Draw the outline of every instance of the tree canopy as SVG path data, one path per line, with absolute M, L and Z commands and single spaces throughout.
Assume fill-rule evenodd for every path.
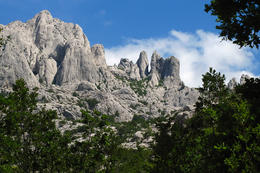
M 259 115 L 260 81 L 257 79 L 248 80 L 244 85 L 237 86 L 235 90 L 228 90 L 224 82 L 225 77 L 211 68 L 203 77 L 203 85 L 199 90 L 201 95 L 196 105 L 196 109 L 194 115 L 190 118 L 185 120 L 181 119 L 178 115 L 167 117 L 160 122 L 157 122 L 159 133 L 155 136 L 156 144 L 153 149 L 155 166 L 153 172 L 213 172 L 260 172 L 259 164 L 260 160 L 260 128 Z
M 260 23 L 260 0 L 211 0 L 210 3 L 205 5 L 205 11 L 217 17 L 217 22 L 220 24 L 215 27 L 221 31 L 220 36 L 227 40 L 233 41 L 233 43 L 237 44 L 241 47 L 246 46 L 254 47 L 258 48 L 260 41 L 259 37 Z
M 68 123 L 64 120 L 60 121 L 55 110 L 46 110 L 44 106 L 42 107 L 37 106 L 38 100 L 37 88 L 30 91 L 23 79 L 19 79 L 13 86 L 13 91 L 0 93 L 0 172 L 91 172 L 121 172 L 122 169 L 125 172 L 149 172 L 144 169 L 149 167 L 148 159 L 150 155 L 150 150 L 138 147 L 139 150 L 120 147 L 120 143 L 125 142 L 124 137 L 115 134 L 115 132 L 111 127 L 112 122 L 116 125 L 112 117 L 104 114 L 96 110 L 81 110 L 81 119 L 72 122 L 77 124 L 76 128 L 68 129 L 62 133 L 56 126 L 56 122 Z M 122 129 L 130 129 L 126 126 L 132 125 L 132 122 L 123 124 Z

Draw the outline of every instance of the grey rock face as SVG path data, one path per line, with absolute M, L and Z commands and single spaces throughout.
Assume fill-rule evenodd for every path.
M 52 58 L 48 58 L 47 55 L 44 55 L 37 57 L 35 67 L 33 70 L 34 73 L 39 75 L 36 76 L 39 78 L 39 82 L 48 85 L 52 84 L 54 77 L 57 71 L 57 62 Z
M 11 40 L 7 42 L 4 50 L 0 52 L 0 80 L 0 87 L 4 83 L 9 84 L 7 85 L 13 84 L 16 80 L 20 78 L 24 78 L 30 86 L 40 86 L 36 76 L 33 74 L 32 69 L 35 66 L 37 53 L 38 52 L 34 50 L 37 49 L 36 46 L 31 44 L 32 40 L 30 36 L 29 27 L 25 24 L 19 21 L 17 21 L 7 25 L 3 27 L 4 29 L 3 35 L 6 37 L 9 35 L 11 36 Z
M 87 38 L 79 26 L 71 23 L 66 23 L 58 19 L 52 17 L 48 11 L 44 10 L 25 23 L 18 21 L 9 24 L 3 27 L 5 36 L 11 35 L 11 39 L 7 44 L 4 50 L 0 52 L 0 84 L 1 88 L 13 84 L 18 78 L 24 78 L 30 87 L 39 86 L 39 97 L 40 105 L 46 105 L 47 108 L 56 110 L 62 118 L 72 119 L 76 119 L 81 116 L 80 109 L 88 108 L 87 98 L 97 99 L 98 103 L 94 108 L 102 112 L 116 116 L 117 121 L 130 121 L 135 114 L 146 118 L 162 116 L 168 114 L 175 110 L 180 110 L 184 107 L 185 112 L 188 112 L 187 106 L 194 105 L 199 95 L 197 90 L 185 86 L 179 77 L 180 63 L 176 57 L 162 58 L 158 53 L 154 52 L 151 59 L 151 70 L 148 72 L 148 60 L 147 55 L 143 50 L 140 54 L 139 58 L 135 64 L 127 59 L 121 59 L 119 65 L 111 67 L 106 65 L 104 47 L 99 44 L 93 45 L 91 48 Z
M 105 51 L 103 45 L 99 44 L 97 44 L 91 47 L 91 51 L 94 57 L 94 61 L 96 65 L 96 66 L 100 66 L 104 67 L 108 66 L 106 64 L 105 55 Z
M 147 77 L 148 75 L 148 64 L 149 66 L 147 55 L 145 51 L 142 51 L 140 54 L 138 59 L 136 63 L 139 69 L 140 77 L 143 78 Z
M 163 64 L 161 68 L 162 68 L 161 73 L 161 78 L 163 78 L 163 79 L 167 77 L 173 77 L 177 79 L 180 79 L 179 73 L 180 69 L 180 64 L 178 59 L 172 56 L 171 57 L 166 59 L 161 63 Z
M 135 79 L 140 80 L 140 74 L 139 70 L 138 65 L 133 63 L 133 62 L 128 60 L 127 58 L 122 58 L 124 59 L 121 59 L 119 64 L 118 67 L 120 69 L 121 69 L 126 72 L 126 73 L 131 79 Z
M 151 79 L 150 82 L 152 86 L 155 86 L 159 84 L 160 76 L 160 70 L 161 70 L 160 68 L 162 63 L 160 62 L 163 62 L 159 60 L 163 60 L 157 52 L 154 52 L 152 55 L 151 60 L 151 64 L 150 79 Z
M 91 83 L 86 81 L 85 82 L 81 82 L 78 86 L 76 90 L 79 91 L 94 91 L 96 87 Z
M 152 86 L 154 86 L 158 85 L 161 80 L 165 80 L 168 84 L 168 86 L 172 85 L 177 85 L 181 84 L 181 82 L 179 74 L 180 68 L 180 64 L 178 59 L 172 56 L 168 58 L 165 59 L 160 56 L 157 52 L 154 52 L 151 59 L 151 70 L 150 74 L 151 80 L 150 82 Z
M 60 85 L 85 80 L 95 82 L 99 80 L 98 70 L 97 66 L 106 66 L 104 59 L 104 51 L 103 46 L 99 45 L 93 46 L 93 49 L 91 50 L 89 42 L 82 30 L 78 25 L 70 23 L 65 23 L 52 17 L 48 11 L 44 10 L 38 14 L 32 19 L 24 23 L 17 21 L 4 26 L 4 35 L 11 35 L 11 40 L 7 45 L 6 49 L 2 53 L 2 58 L 6 59 L 0 63 L 16 65 L 13 67 L 6 68 L 1 70 L 0 77 L 5 79 L 8 75 L 8 81 L 11 83 L 20 77 L 25 79 L 27 83 L 33 86 L 38 86 L 40 81 L 48 85 L 52 84 L 52 83 Z
M 126 58 L 122 58 L 119 63 L 118 68 L 119 68 L 126 71 L 127 72 L 129 72 L 131 67 L 133 64 L 133 62 L 131 62 Z
M 94 59 L 90 51 L 81 45 L 78 45 L 77 42 L 72 42 L 67 45 L 67 47 L 64 58 L 61 64 L 58 69 L 58 71 L 55 77 L 54 83 L 60 85 L 86 80 L 91 82 L 95 82 L 99 80 L 98 69 L 96 65 L 95 64 Z

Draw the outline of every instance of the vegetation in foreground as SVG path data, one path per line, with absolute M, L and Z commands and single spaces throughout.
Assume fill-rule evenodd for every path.
M 259 23 L 260 19 L 259 7 L 260 8 L 260 0 L 211 0 L 209 3 L 205 5 L 205 11 L 216 17 L 216 21 L 219 25 L 216 26 L 216 29 L 220 30 L 220 35 L 223 39 L 232 41 L 241 47 L 248 46 L 252 48 L 254 47 L 258 49 L 260 41 L 259 35 L 260 25 Z
M 196 105 L 196 110 L 192 118 L 184 120 L 176 115 L 172 117 L 163 118 L 162 123 L 158 122 L 159 133 L 155 137 L 157 144 L 153 147 L 154 163 L 154 168 L 152 172 L 203 172 L 207 173 L 232 172 L 249 172 L 253 173 L 260 172 L 260 125 L 259 121 L 260 117 L 260 80 L 251 78 L 243 85 L 239 85 L 232 91 L 227 88 L 224 83 L 225 77 L 211 68 L 210 71 L 203 76 L 203 85 L 199 90 L 201 94 Z
M 175 114 L 170 116 L 161 117 L 152 121 L 146 121 L 140 117 L 135 116 L 132 122 L 122 124 L 114 122 L 112 116 L 105 115 L 95 110 L 93 111 L 82 110 L 82 119 L 76 132 L 82 135 L 75 135 L 75 130 L 69 130 L 62 133 L 55 127 L 55 121 L 58 117 L 55 111 L 37 108 L 37 89 L 30 91 L 23 80 L 18 80 L 13 87 L 13 92 L 0 95 L 0 172 L 127 172 L 260 172 L 260 126 L 259 122 L 260 106 L 260 80 L 252 78 L 242 85 L 238 85 L 234 90 L 229 90 L 224 83 L 225 77 L 211 68 L 203 77 L 203 86 L 198 89 L 201 94 L 197 103 L 195 112 L 192 118 L 186 119 Z M 154 136 L 155 143 L 149 148 L 144 148 L 137 145 L 137 148 L 125 148 L 120 145 L 128 140 L 138 130 L 145 128 L 149 129 L 149 123 L 156 124 L 158 131 Z M 117 127 L 116 131 L 110 127 Z

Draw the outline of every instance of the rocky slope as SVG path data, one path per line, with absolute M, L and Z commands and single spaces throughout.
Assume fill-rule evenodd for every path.
M 130 121 L 134 115 L 138 115 L 146 117 L 156 117 L 170 113 L 176 110 L 190 111 L 198 96 L 197 90 L 186 87 L 180 78 L 179 74 L 180 64 L 177 58 L 172 56 L 168 58 L 163 58 L 155 51 L 151 57 L 150 72 L 148 69 L 149 64 L 146 52 L 142 51 L 136 63 L 132 62 L 127 59 L 121 59 L 120 63 L 116 66 L 107 66 L 105 59 L 105 54 L 104 47 L 99 44 L 91 46 L 87 38 L 80 27 L 76 24 L 66 23 L 58 19 L 52 17 L 50 13 L 45 10 L 36 15 L 25 23 L 18 21 L 13 22 L 5 26 L 1 26 L 4 30 L 3 35 L 12 37 L 6 45 L 4 49 L 0 51 L 0 85 L 2 90 L 8 90 L 15 80 L 23 77 L 30 87 L 38 87 L 40 95 L 39 98 L 41 105 L 45 105 L 49 108 L 57 110 L 61 117 L 68 119 L 76 119 L 80 117 L 80 109 L 85 108 L 92 109 L 96 109 L 104 113 L 115 115 L 118 121 Z

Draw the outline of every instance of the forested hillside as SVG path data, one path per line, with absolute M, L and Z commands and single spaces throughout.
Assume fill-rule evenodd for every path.
M 82 117 L 73 123 L 77 124 L 77 128 L 65 131 L 61 133 L 58 127 L 65 124 L 64 120 L 60 121 L 55 111 L 37 107 L 37 88 L 30 91 L 22 79 L 17 81 L 13 87 L 13 91 L 8 93 L 1 93 L 0 100 L 0 168 L 1 172 L 33 172 L 37 171 L 44 172 L 121 172 L 259 172 L 260 138 L 260 126 L 259 122 L 260 104 L 260 80 L 252 78 L 242 85 L 238 85 L 232 90 L 228 89 L 224 82 L 225 77 L 211 68 L 203 77 L 203 86 L 199 88 L 200 96 L 194 113 L 190 119 L 180 116 L 177 112 L 154 119 L 146 120 L 136 116 L 131 122 L 119 123 L 114 121 L 113 116 L 103 114 L 96 110 L 82 110 Z M 146 138 L 150 136 L 153 140 L 147 146 L 140 146 L 139 138 L 134 135 L 137 130 L 145 131 Z M 123 145 L 130 140 L 137 142 L 134 147 Z

